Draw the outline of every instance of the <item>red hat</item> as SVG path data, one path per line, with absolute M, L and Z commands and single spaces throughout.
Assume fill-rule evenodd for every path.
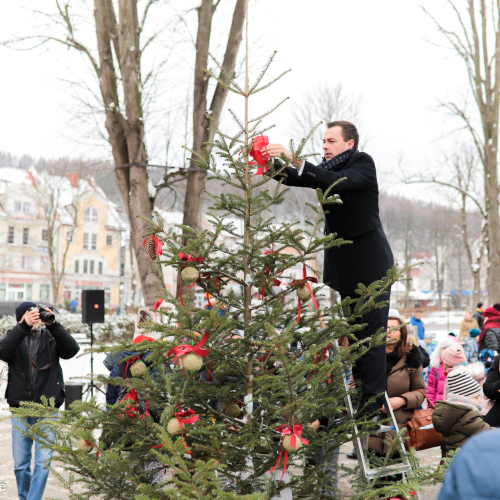
M 153 342 L 156 340 L 153 338 L 148 336 L 142 335 L 138 335 L 133 341 L 134 344 L 143 342 L 144 341 Z
M 444 364 L 448 366 L 453 367 L 458 365 L 467 361 L 464 351 L 461 345 L 459 343 L 458 345 L 449 347 L 443 350 L 442 355 L 441 353 L 441 358 Z

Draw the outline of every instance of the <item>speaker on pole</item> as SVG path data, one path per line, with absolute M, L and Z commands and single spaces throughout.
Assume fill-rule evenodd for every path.
M 88 324 L 101 323 L 105 323 L 105 297 L 104 290 L 82 290 L 82 322 Z

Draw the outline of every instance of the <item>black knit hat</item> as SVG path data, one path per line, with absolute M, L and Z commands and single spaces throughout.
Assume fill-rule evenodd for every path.
M 16 321 L 19 322 L 25 313 L 30 309 L 37 306 L 36 305 L 36 304 L 32 302 L 22 302 L 16 309 Z

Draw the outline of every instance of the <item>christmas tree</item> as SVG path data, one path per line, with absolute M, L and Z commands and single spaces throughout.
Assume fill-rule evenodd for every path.
M 322 231 L 325 211 L 339 200 L 328 191 L 317 190 L 318 203 L 308 205 L 310 217 L 301 224 L 294 220 L 277 226 L 268 209 L 282 202 L 288 189 L 272 179 L 292 163 L 283 157 L 280 164 L 269 162 L 258 153 L 266 143 L 264 122 L 273 110 L 250 117 L 251 98 L 284 75 L 263 84 L 274 54 L 252 84 L 248 74 L 248 24 L 247 20 L 244 84 L 240 84 L 214 59 L 224 78 L 219 80 L 243 102 L 243 116 L 231 110 L 237 130 L 226 133 L 208 116 L 215 135 L 211 155 L 195 156 L 197 164 L 218 181 L 233 188 L 214 198 L 209 215 L 212 227 L 200 233 L 182 226 L 183 236 L 174 228 L 167 228 L 157 213 L 144 242 L 151 257 L 181 270 L 182 280 L 204 291 L 209 308 L 198 310 L 186 297 L 177 299 L 166 291 L 164 298 L 176 304 L 176 311 L 163 323 L 146 323 L 143 329 L 161 331 L 162 340 L 132 344 L 124 342 L 113 348 L 114 353 L 130 349 L 134 354 L 124 358 L 123 377 L 112 379 L 101 377 L 102 381 L 122 388 L 123 400 L 109 407 L 95 401 L 77 402 L 54 418 L 35 425 L 30 432 L 41 435 L 48 426 L 55 430 L 54 459 L 71 477 L 54 472 L 77 500 L 97 496 L 107 499 L 227 498 L 264 499 L 276 497 L 285 488 L 291 488 L 294 498 L 322 499 L 331 486 L 325 473 L 340 445 L 350 440 L 354 424 L 362 434 L 369 432 L 372 423 L 365 415 L 354 421 L 346 418 L 344 402 L 346 391 L 344 380 L 351 366 L 368 349 L 385 341 L 385 332 L 363 342 L 356 342 L 356 333 L 363 327 L 354 321 L 372 308 L 385 305 L 376 301 L 403 274 L 392 268 L 385 279 L 372 284 L 359 284 L 359 299 L 319 308 L 318 300 L 325 286 L 318 282 L 319 273 L 310 266 L 317 254 L 332 246 L 350 244 Z M 30 403 L 12 411 L 18 415 L 47 416 L 55 411 L 49 402 L 39 405 Z M 363 482 L 364 498 L 376 498 L 386 491 L 408 493 L 416 484 L 396 484 L 374 492 Z M 295 162 L 303 160 L 307 137 L 296 148 L 291 144 Z M 230 235 L 236 243 L 232 248 L 221 242 L 221 235 Z M 345 336 L 353 340 L 348 347 L 340 347 L 337 341 Z M 309 424 L 321 420 L 329 424 L 316 431 Z M 299 266 L 302 274 L 298 278 L 289 274 Z

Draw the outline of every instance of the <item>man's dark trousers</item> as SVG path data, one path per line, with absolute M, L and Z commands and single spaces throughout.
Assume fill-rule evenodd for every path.
M 367 351 L 352 367 L 352 376 L 357 383 L 363 380 L 362 393 L 362 397 L 357 407 L 361 409 L 367 401 L 374 396 L 380 395 L 386 391 L 387 382 L 386 365 L 386 348 L 384 343 Z M 389 303 L 386 307 L 369 311 L 360 318 L 355 321 L 355 324 L 366 324 L 365 328 L 356 334 L 357 339 L 360 340 L 373 336 L 382 328 L 386 329 L 388 320 L 389 308 Z M 373 412 L 380 408 L 383 402 L 381 397 L 368 407 L 368 411 Z M 390 302 L 390 292 L 377 300 Z M 352 294 L 353 299 L 358 297 L 354 294 Z M 347 297 L 342 296 L 342 300 Z

